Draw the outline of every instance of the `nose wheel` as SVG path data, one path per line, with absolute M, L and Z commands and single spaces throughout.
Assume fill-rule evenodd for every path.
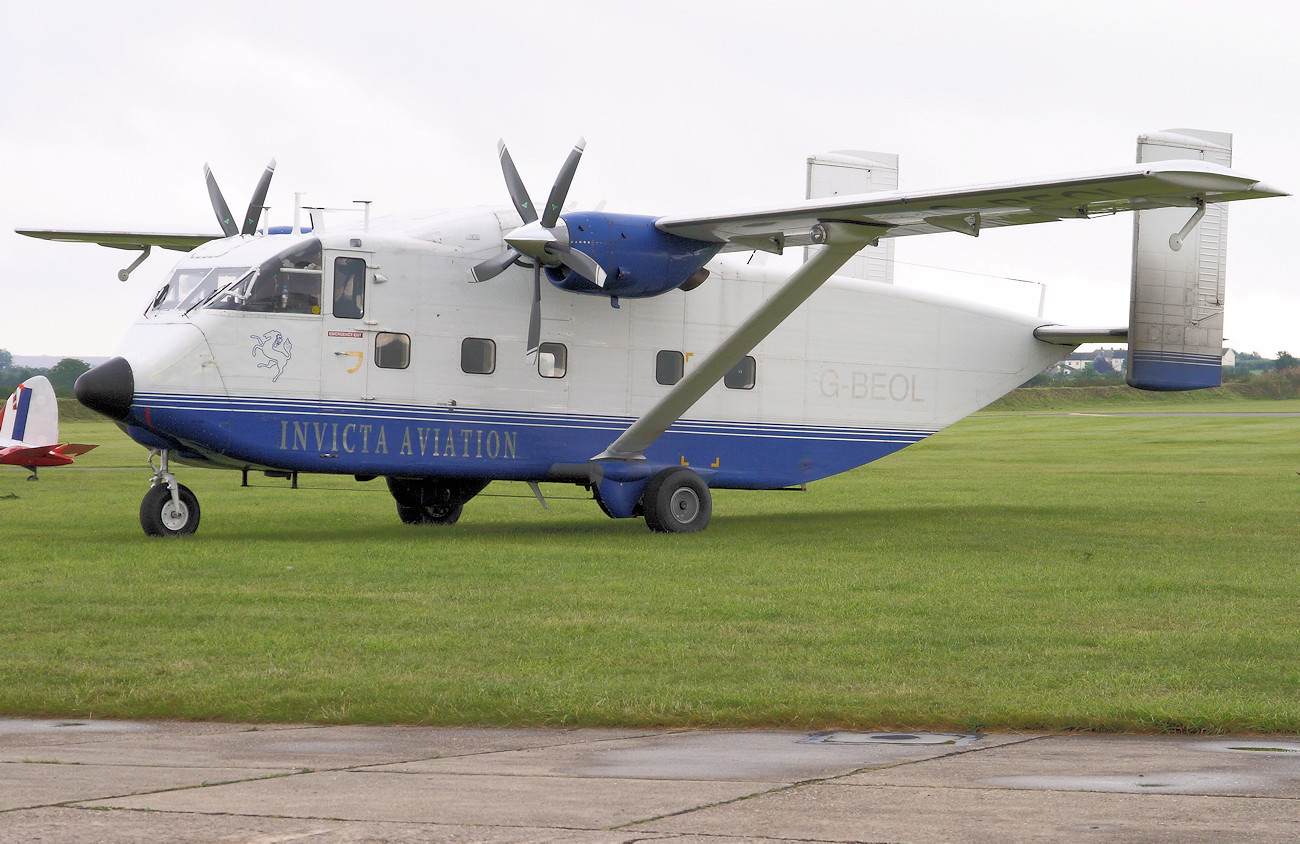
M 150 488 L 143 498 L 140 509 L 140 522 L 146 535 L 163 537 L 189 535 L 196 531 L 199 523 L 200 511 L 197 499 L 189 488 L 177 482 L 173 474 L 168 471 L 168 452 L 161 449 L 160 467 L 155 468 Z

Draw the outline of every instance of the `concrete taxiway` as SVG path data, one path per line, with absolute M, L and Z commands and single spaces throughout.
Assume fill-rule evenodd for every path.
M 952 841 L 1294 841 L 1300 839 L 1300 738 L 809 732 L 705 730 L 527 729 L 256 725 L 80 720 L 0 719 L 0 841 L 345 841 L 619 842 Z

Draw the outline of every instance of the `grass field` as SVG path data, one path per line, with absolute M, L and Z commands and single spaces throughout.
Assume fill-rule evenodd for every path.
M 352 723 L 776 726 L 838 728 L 1300 732 L 1300 526 L 1300 418 L 1040 415 L 1037 408 L 983 414 L 885 460 L 798 492 L 717 492 L 710 530 L 698 535 L 653 536 L 640 520 L 610 521 L 576 487 L 544 486 L 552 508 L 544 512 L 523 485 L 492 484 L 452 529 L 402 526 L 383 483 L 303 476 L 300 490 L 260 476 L 241 490 L 238 473 L 180 469 L 204 509 L 197 536 L 169 541 L 145 538 L 136 515 L 149 475 L 142 450 L 104 422 L 65 422 L 64 438 L 104 444 L 72 468 L 45 470 L 34 484 L 18 469 L 0 469 L 0 714 Z M 1235 402 L 1134 409 L 1297 411 L 1297 402 Z

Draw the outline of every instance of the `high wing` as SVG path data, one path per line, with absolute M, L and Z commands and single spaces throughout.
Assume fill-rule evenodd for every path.
M 885 229 L 882 238 L 956 231 L 977 237 L 983 229 L 1167 207 L 1178 207 L 1287 194 L 1230 169 L 1202 161 L 1174 160 L 1036 181 L 1016 181 L 928 191 L 899 191 L 810 200 L 775 208 L 699 216 L 666 216 L 655 222 L 658 230 L 692 239 L 726 243 L 725 251 L 761 249 L 778 253 L 785 246 L 810 245 L 809 231 L 821 221 L 855 222 Z
M 643 461 L 645 450 L 738 362 L 810 296 L 861 247 L 887 237 L 948 232 L 977 236 L 982 229 L 1169 207 L 1200 209 L 1210 203 L 1288 195 L 1256 180 L 1219 165 L 1195 160 L 1173 160 L 1038 181 L 1017 181 L 929 191 L 901 191 L 816 199 L 779 207 L 716 215 L 664 217 L 654 223 L 660 231 L 692 239 L 726 244 L 724 251 L 756 249 L 780 253 L 786 246 L 823 245 L 781 287 L 640 418 L 593 460 Z
M 145 232 L 116 232 L 73 230 L 30 229 L 15 229 L 18 234 L 51 241 L 92 243 L 112 248 L 141 250 L 153 246 L 183 252 L 188 252 L 209 241 L 222 238 L 223 234 L 200 234 Z

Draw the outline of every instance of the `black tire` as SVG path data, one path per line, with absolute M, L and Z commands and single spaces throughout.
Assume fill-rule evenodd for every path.
M 445 526 L 455 524 L 462 514 L 464 501 L 459 498 L 467 493 L 471 497 L 485 486 L 487 482 L 476 482 L 454 489 L 446 485 L 424 480 L 387 477 L 386 482 L 395 501 L 398 514 L 403 523 L 414 525 L 438 525 Z
M 179 510 L 174 509 L 170 487 L 165 484 L 159 484 L 151 487 L 142 500 L 140 511 L 140 521 L 145 534 L 150 536 L 169 537 L 191 535 L 197 530 L 200 518 L 200 508 L 196 497 L 185 485 L 179 485 L 178 492 L 180 506 Z
M 706 528 L 711 516 L 711 495 L 707 485 L 696 473 L 684 468 L 671 468 L 661 471 L 652 478 L 641 498 L 641 505 L 646 523 L 650 530 L 659 533 L 685 533 L 702 531 Z

